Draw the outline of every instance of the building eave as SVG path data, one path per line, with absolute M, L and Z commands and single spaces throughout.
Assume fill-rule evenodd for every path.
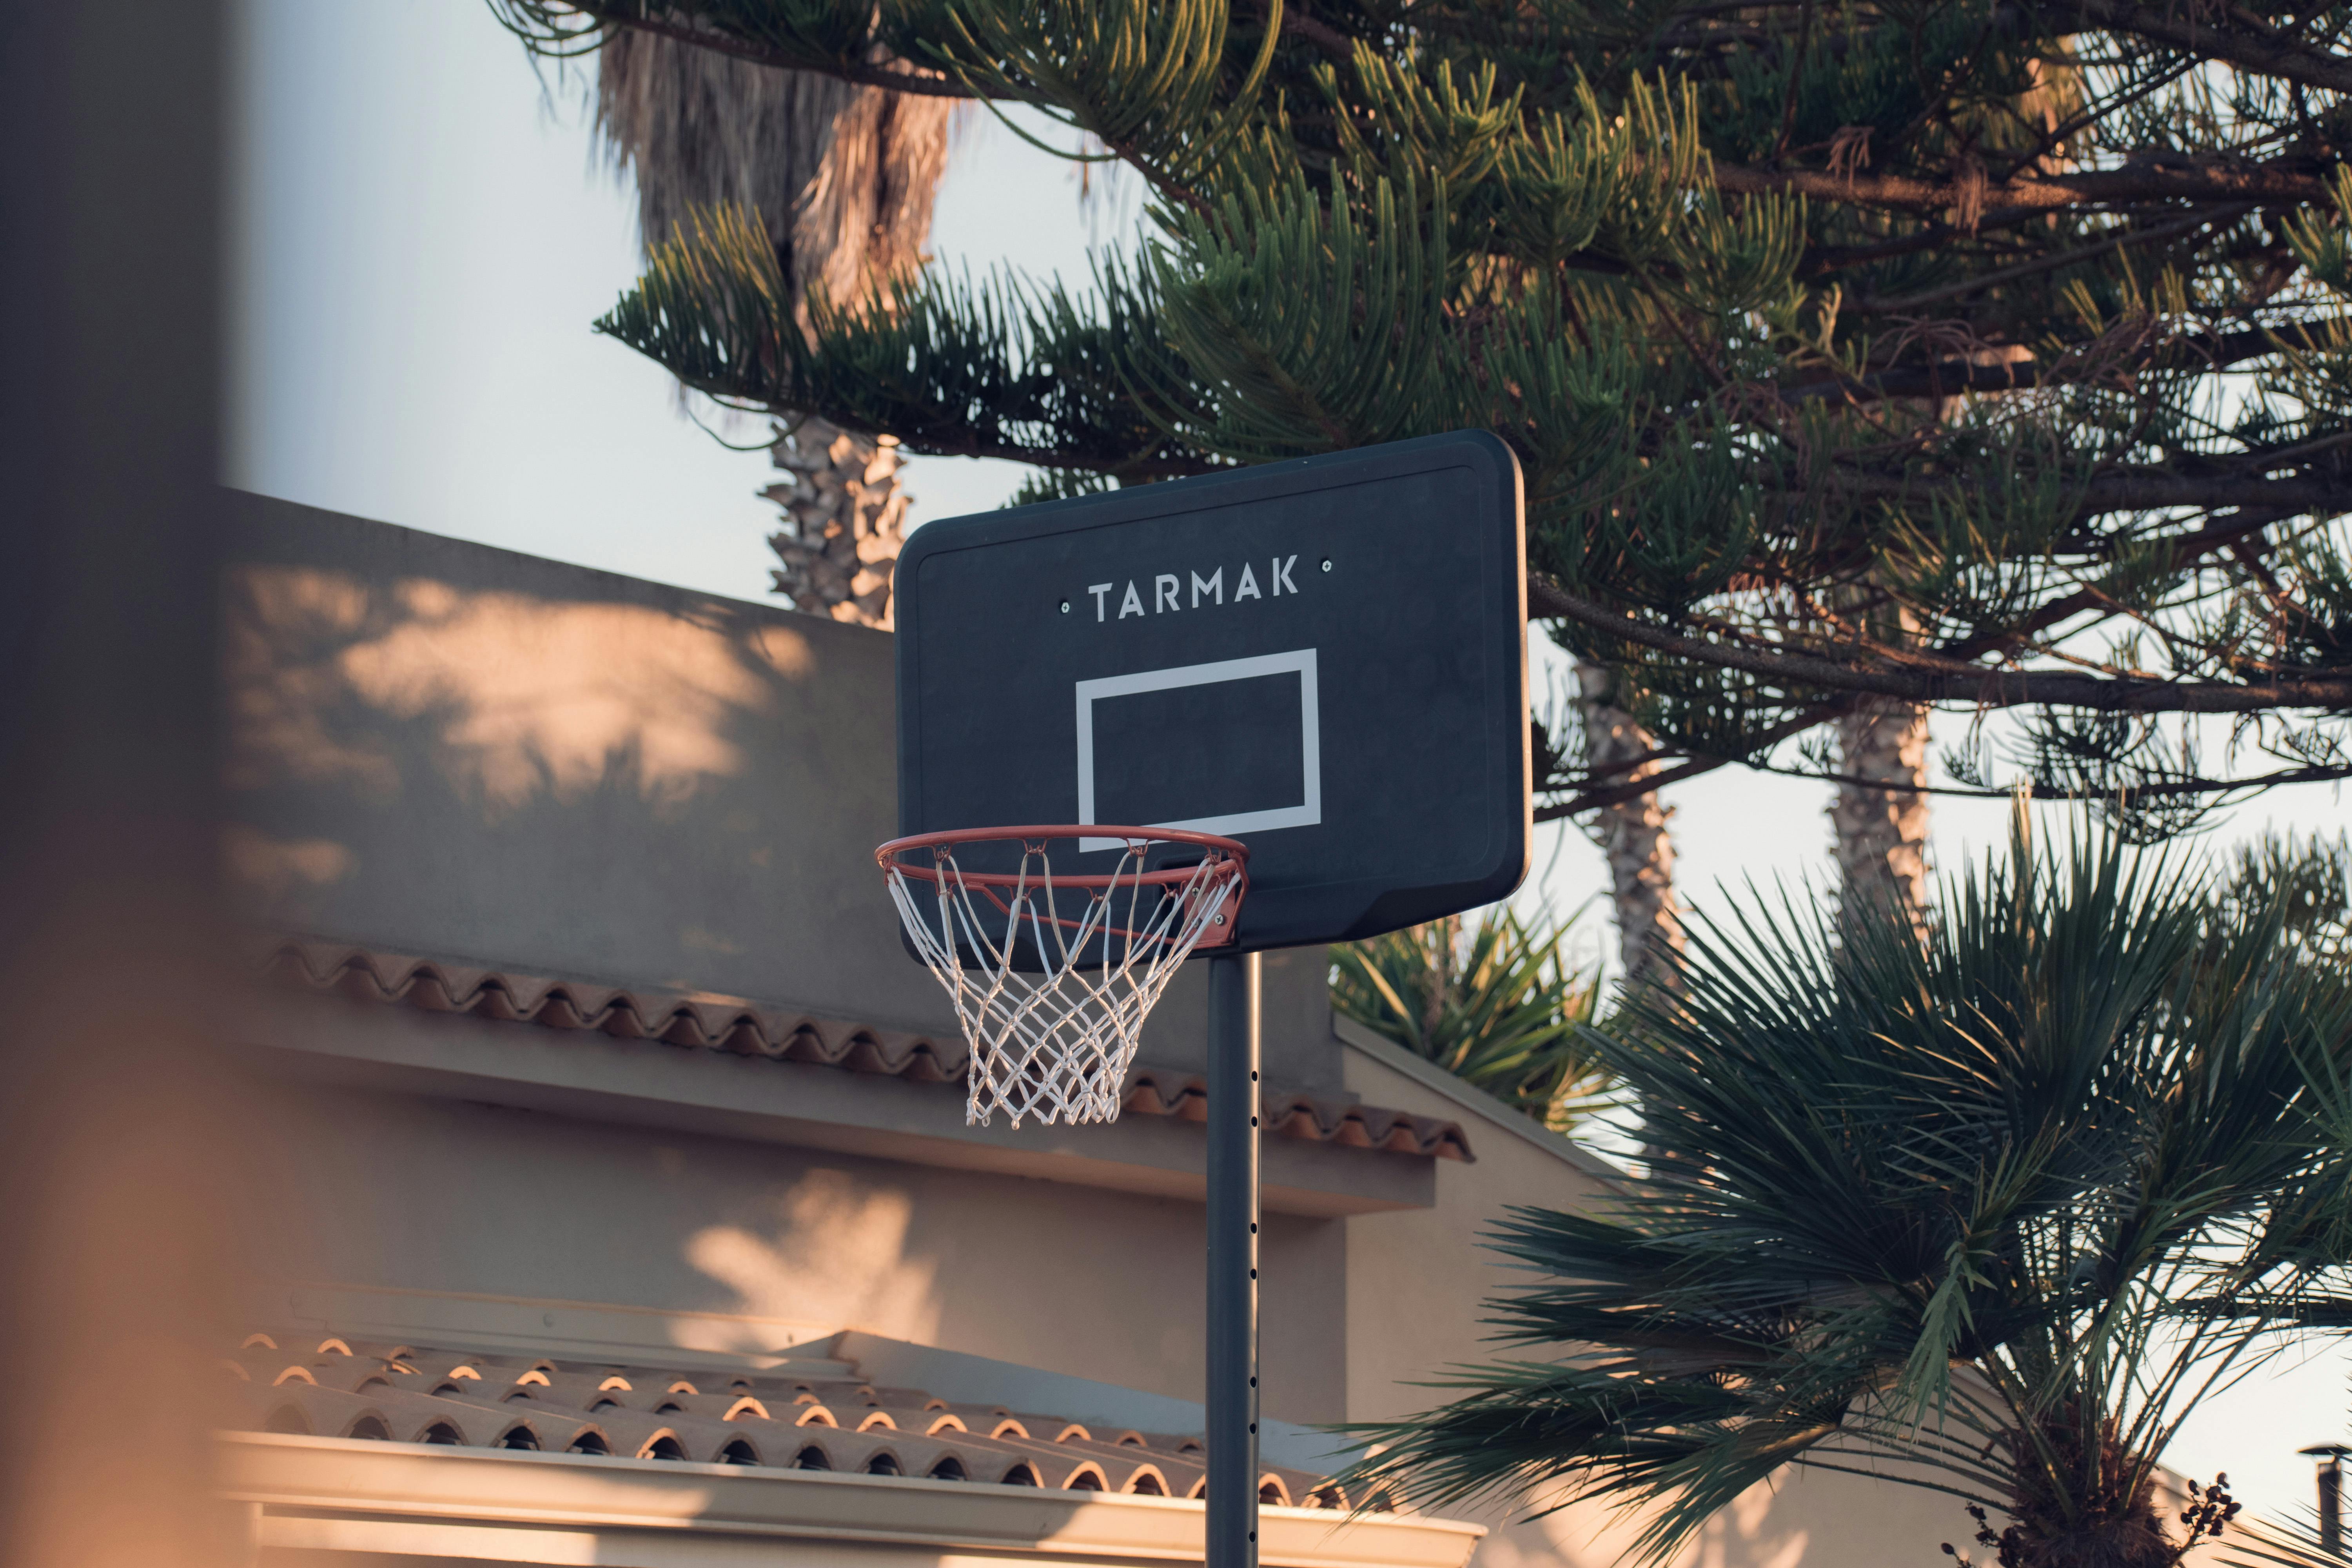
M 268 940 L 267 973 L 289 987 L 436 1014 L 451 1014 L 721 1052 L 746 1058 L 804 1064 L 929 1084 L 961 1084 L 970 1066 L 970 1047 L 957 1035 L 912 1033 L 709 994 L 591 984 L 382 952 L 348 942 L 284 937 Z M 1362 1150 L 1470 1162 L 1475 1158 L 1456 1122 L 1270 1089 L 1264 1097 L 1266 1136 Z M 1205 1120 L 1206 1080 L 1143 1065 L 1130 1071 L 1123 1110 L 1130 1114 Z
M 235 1040 L 290 1078 L 345 1088 L 499 1104 L 594 1121 L 646 1126 L 1192 1201 L 1205 1194 L 1205 1149 L 1192 1079 L 1140 1068 L 1131 1079 L 1129 1111 L 1111 1125 L 967 1125 L 960 1085 L 782 1057 L 614 1035 L 598 1027 L 555 1026 L 350 997 L 356 970 L 339 963 L 332 990 L 306 980 L 266 989 L 236 1019 Z M 1470 1153 L 1458 1123 L 1349 1104 L 1307 1110 L 1296 1104 L 1271 1116 L 1264 1141 L 1264 1200 L 1268 1211 L 1319 1218 L 1427 1207 L 1433 1202 L 1436 1155 L 1400 1151 L 1391 1138 Z
M 222 1493 L 249 1510 L 257 1545 L 262 1549 L 361 1552 L 519 1563 L 700 1568 L 743 1562 L 749 1547 L 774 1564 L 932 1562 L 948 1553 L 980 1552 L 1000 1561 L 1072 1564 L 1202 1561 L 1203 1504 L 1192 1500 L 869 1476 L 248 1433 L 218 1434 Z M 1486 1530 L 1481 1525 L 1413 1515 L 1339 1515 L 1329 1510 L 1270 1507 L 1261 1510 L 1259 1561 L 1277 1568 L 1464 1568 Z

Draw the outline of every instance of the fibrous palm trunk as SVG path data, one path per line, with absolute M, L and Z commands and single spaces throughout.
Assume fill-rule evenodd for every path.
M 887 289 L 897 274 L 920 263 L 945 163 L 953 102 L 757 65 L 634 29 L 618 29 L 599 52 L 598 130 L 614 158 L 635 175 L 642 242 L 654 246 L 694 221 L 695 208 L 728 205 L 757 210 L 793 287 L 803 322 L 813 289 L 841 302 Z M 907 506 L 897 445 L 808 418 L 779 425 L 772 460 L 786 476 L 761 492 L 783 510 L 782 528 L 769 541 L 781 561 L 772 585 L 799 610 L 885 628 L 892 624 L 891 571 L 903 540 Z
M 1856 782 L 1842 784 L 1831 811 L 1846 919 L 1894 918 L 1922 930 L 1928 916 L 1930 810 L 1922 789 L 1927 782 L 1928 709 L 1923 705 L 1880 700 L 1858 708 L 1836 721 L 1843 772 Z M 2042 83 L 2024 107 L 2053 127 L 2077 84 L 2070 74 L 2049 79 L 2037 65 L 2032 73 Z M 2033 358 L 2030 349 L 2015 344 L 1969 350 L 1968 362 L 1985 366 L 2024 363 Z M 1891 640 L 1916 640 L 1917 624 L 1907 613 L 1881 611 L 1874 616 L 1879 635 Z M 1959 418 L 1966 400 L 1951 397 L 1936 401 L 1929 412 L 1936 424 L 1948 426 Z M 2049 173 L 2056 174 L 2059 164 L 2044 161 Z
M 1585 826 L 1607 860 L 1619 932 L 1623 984 L 1628 992 L 1656 984 L 1671 989 L 1678 983 L 1675 963 L 1685 947 L 1682 917 L 1674 885 L 1675 853 L 1668 826 L 1673 813 L 1653 790 L 1598 810 Z M 1659 770 L 1658 763 L 1644 763 L 1620 772 L 1609 772 L 1652 752 L 1654 742 L 1628 711 L 1614 705 L 1616 673 L 1601 665 L 1579 662 L 1578 671 L 1588 768 L 1602 773 L 1610 783 L 1635 783 Z
M 1930 812 L 1923 789 L 1927 782 L 1928 710 L 1926 706 L 1889 699 L 1866 700 L 1835 721 L 1842 772 L 1845 776 L 1829 810 L 1840 877 L 1842 918 L 1847 922 L 1892 919 L 1924 932 L 1927 917 Z M 1885 603 L 1871 604 L 1877 591 L 1867 584 L 1852 590 L 1847 611 L 1867 625 L 1874 638 L 1891 643 L 1916 643 L 1919 625 L 1910 612 Z M 1949 423 L 1956 406 L 1943 403 L 1934 410 L 1937 424 Z
M 894 564 L 903 544 L 909 497 L 898 477 L 904 459 L 893 437 L 872 438 L 809 416 L 790 426 L 776 425 L 771 460 L 788 475 L 761 492 L 783 510 L 783 527 L 767 541 L 783 564 L 772 572 L 773 588 L 800 609 L 865 626 L 891 628 Z
M 1831 811 L 1846 919 L 1895 918 L 1922 930 L 1927 918 L 1930 812 L 1921 789 L 1927 782 L 1928 710 L 1926 706 L 1883 700 L 1859 708 L 1836 721 L 1843 773 L 1859 783 L 1842 784 Z M 2019 114 L 2052 131 L 2080 106 L 2081 79 L 2074 70 L 2035 60 L 2027 68 L 2034 86 L 2019 102 Z M 1963 357 L 1976 365 L 2021 364 L 2034 357 L 2023 344 L 1971 347 Z M 1948 426 L 1961 416 L 1964 398 L 1936 399 L 1928 412 L 1935 423 Z M 2054 177 L 2068 161 L 2053 154 L 2035 161 L 2042 173 Z M 1897 613 L 1886 627 L 1898 637 L 1916 630 L 1908 616 Z
M 1889 700 L 1861 708 L 1837 721 L 1843 772 L 1862 783 L 1842 783 L 1831 811 L 1846 918 L 1894 918 L 1917 926 L 1925 918 L 1927 901 L 1929 808 L 1925 795 L 1916 792 L 1927 783 L 1927 712 L 1924 707 Z

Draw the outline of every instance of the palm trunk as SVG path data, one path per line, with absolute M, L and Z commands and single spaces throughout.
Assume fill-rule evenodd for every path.
M 1681 914 L 1674 886 L 1675 854 L 1668 826 L 1673 813 L 1654 790 L 1600 809 L 1585 828 L 1607 858 L 1620 939 L 1620 956 L 1627 992 L 1656 984 L 1674 990 L 1680 984 L 1676 962 L 1685 947 Z M 1578 663 L 1588 767 L 1603 770 L 1644 755 L 1654 748 L 1653 739 L 1626 710 L 1613 705 L 1615 673 L 1600 664 Z M 1654 761 L 1610 776 L 1612 782 L 1637 782 L 1660 769 Z
M 599 49 L 599 130 L 618 162 L 635 171 L 642 239 L 648 248 L 699 221 L 700 209 L 724 205 L 754 209 L 767 232 L 805 329 L 810 297 L 818 290 L 836 304 L 887 298 L 896 281 L 922 262 L 954 111 L 953 102 L 765 67 L 655 35 L 620 29 Z M 761 492 L 783 510 L 782 528 L 769 540 L 780 561 L 772 584 L 797 610 L 887 630 L 892 625 L 892 574 L 904 538 L 908 500 L 898 477 L 903 459 L 894 441 L 859 435 L 812 417 L 778 429 L 771 460 L 785 476 Z
M 1868 699 L 1835 721 L 1843 772 L 1853 782 L 1842 783 L 1830 810 L 1841 888 L 1841 918 L 1847 921 L 1891 917 L 1924 932 L 1927 917 L 1930 815 L 1927 797 L 1918 792 L 1927 782 L 1928 707 L 1888 699 Z M 1866 621 L 1875 640 L 1895 644 L 1916 643 L 1918 624 L 1906 609 L 1866 606 L 1871 590 L 1858 586 L 1849 591 L 1854 612 Z M 1937 425 L 1955 418 L 1960 399 L 1947 399 L 1934 410 Z M 1972 361 L 1993 363 L 1988 355 L 1971 355 Z
M 1863 783 L 1842 784 L 1831 811 L 1846 920 L 1890 916 L 1924 931 L 1928 914 L 1930 814 L 1927 798 L 1918 792 L 1927 782 L 1928 708 L 1884 699 L 1858 709 L 1836 721 L 1843 773 Z M 1971 351 L 1969 362 L 1980 366 L 2028 363 L 2033 354 L 2021 344 Z M 1886 614 L 1877 635 L 1891 640 L 1915 640 L 1916 624 L 1907 613 Z M 1941 399 L 1932 406 L 1935 422 L 1947 426 L 1958 416 L 1963 399 Z
M 1889 700 L 1866 706 L 1841 718 L 1837 723 L 1843 773 L 1866 783 L 1842 784 L 1831 811 L 1846 918 L 1862 919 L 1879 912 L 1919 927 L 1927 918 L 1929 812 L 1927 796 L 1915 792 L 1927 783 L 1927 708 Z
M 1679 961 L 1686 946 L 1682 913 L 1674 885 L 1675 855 L 1669 826 L 1674 809 L 1664 806 L 1654 790 L 1599 809 L 1585 829 L 1605 854 L 1619 931 L 1623 997 L 1633 998 L 1649 991 L 1662 997 L 1678 994 L 1683 982 Z M 1653 738 L 1628 711 L 1615 705 L 1616 672 L 1604 666 L 1580 661 L 1577 666 L 1588 767 L 1598 771 L 1631 762 L 1654 750 Z M 1647 1130 L 1666 1107 L 1646 1101 L 1638 1107 L 1643 1164 L 1654 1176 L 1675 1158 Z M 1660 769 L 1651 761 L 1606 776 L 1612 782 L 1637 782 Z
M 783 510 L 783 528 L 768 540 L 782 564 L 772 572 L 773 589 L 800 611 L 886 630 L 893 626 L 893 573 L 904 542 L 908 497 L 898 476 L 904 460 L 893 437 L 868 437 L 807 416 L 793 426 L 777 426 L 772 462 L 787 475 L 761 492 Z

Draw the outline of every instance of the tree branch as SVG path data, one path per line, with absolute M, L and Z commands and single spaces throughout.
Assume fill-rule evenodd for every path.
M 824 399 L 751 398 L 701 378 L 679 375 L 680 383 L 739 411 L 778 415 L 789 408 L 817 415 L 845 429 L 862 435 L 893 437 L 909 454 L 996 458 L 1041 468 L 1110 474 L 1123 479 L 1170 479 L 1215 471 L 1217 465 L 1187 456 L 1157 456 L 1131 453 L 1089 453 L 1026 445 L 983 435 L 968 425 L 951 423 L 924 427 L 895 422 L 877 422 L 859 411 L 826 403 Z
M 2106 374 L 2112 367 L 2102 365 L 2094 373 L 2088 367 L 2063 362 L 2049 367 L 2029 363 L 1983 365 L 1955 359 L 1919 366 L 1895 368 L 1854 379 L 1826 379 L 1786 388 L 1780 395 L 1784 403 L 1834 396 L 1860 401 L 1952 396 L 1969 393 L 2017 391 L 2039 386 L 2082 384 L 2090 374 Z M 2329 333 L 2352 328 L 2352 317 L 2338 316 L 2304 321 L 2273 329 L 2255 328 L 2229 332 L 2202 331 L 2184 333 L 2156 353 L 2132 362 L 2135 372 L 2174 370 L 2209 372 L 2273 352 L 2315 352 L 2331 346 L 2326 341 Z
M 2030 276 L 2071 266 L 2124 247 L 2173 238 L 2211 224 L 2231 222 L 2252 208 L 2242 204 L 2213 212 L 2194 214 L 2175 222 L 2147 229 L 2118 233 L 2095 243 L 2004 268 L 1978 277 L 1892 299 L 1864 297 L 1843 308 L 1858 314 L 1902 314 L 1991 289 Z
M 1540 613 L 1569 619 L 1628 642 L 1696 663 L 1735 669 L 1799 687 L 1808 686 L 1923 703 L 1965 703 L 1983 708 L 2045 706 L 2126 712 L 2251 712 L 2280 708 L 2352 708 L 2352 671 L 2257 686 L 2214 682 L 2105 678 L 2064 671 L 1988 670 L 1979 675 L 1861 668 L 1818 657 L 1737 647 L 1665 630 L 1572 595 L 1555 584 L 1549 584 Z
M 1547 821 L 1611 805 L 1734 763 L 1755 766 L 1748 758 L 1853 710 L 1864 700 L 1855 695 L 1820 703 L 1760 732 L 1749 751 L 1737 757 L 1705 753 L 1660 753 L 1685 755 L 1687 761 L 1633 783 L 1586 788 L 1566 801 L 1537 809 L 1533 820 Z M 2027 637 L 2080 614 L 2105 607 L 2105 596 L 2090 588 L 2045 604 L 2017 626 L 1942 646 L 1937 651 L 1950 658 L 1979 657 L 1989 651 L 2011 649 Z M 2173 570 L 2216 551 L 2233 547 L 2286 514 L 2268 509 L 2249 508 L 2208 519 L 2199 530 L 2168 542 Z M 1539 574 L 1529 573 L 1527 584 L 1529 618 L 1561 618 L 1566 597 L 1555 583 Z M 2261 784 L 2304 782 L 2299 776 L 2268 775 Z
M 2352 59 L 2325 51 L 2264 27 L 2268 37 L 2247 37 L 2243 21 L 2238 28 L 2218 27 L 2196 19 L 2203 8 L 2171 5 L 2159 11 L 2120 0 L 2068 0 L 2053 8 L 2111 32 L 2134 35 L 2205 59 L 2219 60 L 2252 71 L 2338 92 L 2352 92 Z
M 1747 762 L 1743 765 L 1780 776 L 1839 784 L 1843 786 L 1901 795 L 1927 795 L 1966 798 L 2007 799 L 2021 789 L 2032 800 L 2076 801 L 2120 797 L 2131 800 L 2263 790 L 2288 784 L 2334 781 L 2352 777 L 2352 764 L 2332 765 L 2316 764 L 2281 770 L 2243 779 L 2175 779 L 2146 784 L 2122 784 L 2114 788 L 2090 791 L 2022 781 L 2014 788 L 1991 789 L 1900 783 L 1840 773 L 1780 766 L 1767 762 Z
M 1568 800 L 1539 807 L 1533 813 L 1533 820 L 1541 823 L 1617 804 L 1735 763 L 1747 765 L 1747 757 L 1767 750 L 1782 741 L 1810 730 L 1853 709 L 1860 699 L 1839 699 L 1815 706 L 1759 733 L 1749 752 L 1735 757 L 1701 752 L 1686 753 L 1688 761 L 1631 783 L 1581 791 Z
M 2015 217 L 2084 206 L 2160 201 L 2325 203 L 2329 189 L 2318 174 L 2273 164 L 2239 166 L 2198 161 L 2178 154 L 2158 154 L 2119 169 L 2017 179 L 1981 188 L 1983 223 L 1996 225 Z M 1713 184 L 1719 191 L 1751 195 L 1792 194 L 1828 203 L 1932 212 L 1953 209 L 1971 195 L 1954 183 L 1933 183 L 1902 175 L 1841 175 L 1817 171 L 1780 171 L 1717 163 L 1713 169 Z
M 1294 3 L 1284 5 L 1281 32 L 1299 37 L 1336 63 L 1345 66 L 1352 63 L 1354 40 L 1307 14 L 1304 5 Z
M 2278 514 L 2352 512 L 2352 477 L 2264 479 L 2260 456 L 2237 468 L 2200 474 L 2174 474 L 2158 471 L 2109 471 L 2094 478 L 2083 490 L 2078 513 L 2085 517 L 2111 511 L 2186 508 L 2210 509 L 2258 508 Z M 1895 498 L 1941 487 L 1941 482 L 1845 471 L 1836 473 L 1830 482 L 1851 493 Z
M 918 95 L 968 99 L 976 97 L 969 89 L 944 74 L 917 66 L 902 71 L 870 62 L 827 58 L 809 59 L 756 45 L 709 29 L 653 19 L 635 13 L 616 14 L 583 5 L 580 9 L 606 25 L 627 27 L 764 67 L 830 76 L 856 84 Z

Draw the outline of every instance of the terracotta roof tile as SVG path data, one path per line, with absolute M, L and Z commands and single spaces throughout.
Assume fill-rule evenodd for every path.
M 761 1006 L 745 1000 L 702 994 L 593 985 L 386 952 L 350 943 L 287 937 L 268 945 L 265 969 L 276 979 L 305 990 L 340 993 L 356 1000 L 635 1038 L 817 1065 L 928 1083 L 961 1083 L 970 1050 L 959 1037 L 897 1032 Z M 1475 1158 L 1458 1122 L 1271 1090 L 1262 1111 L 1267 1135 L 1466 1162 Z M 1128 1114 L 1205 1120 L 1207 1086 L 1202 1078 L 1145 1067 L 1132 1070 L 1124 1109 Z
M 255 1333 L 222 1366 L 240 1385 L 242 1429 L 402 1442 L 881 1473 L 955 1481 L 1196 1497 L 1206 1475 L 1201 1437 L 1096 1427 L 1057 1416 L 939 1400 L 919 1390 L 880 1388 L 832 1376 L 796 1376 L 790 1360 L 755 1373 L 683 1372 L 636 1363 L 544 1359 L 320 1337 L 315 1332 Z M 1349 1500 L 1329 1478 L 1269 1465 L 1262 1468 L 1261 1493 L 1295 1506 L 1344 1508 Z

